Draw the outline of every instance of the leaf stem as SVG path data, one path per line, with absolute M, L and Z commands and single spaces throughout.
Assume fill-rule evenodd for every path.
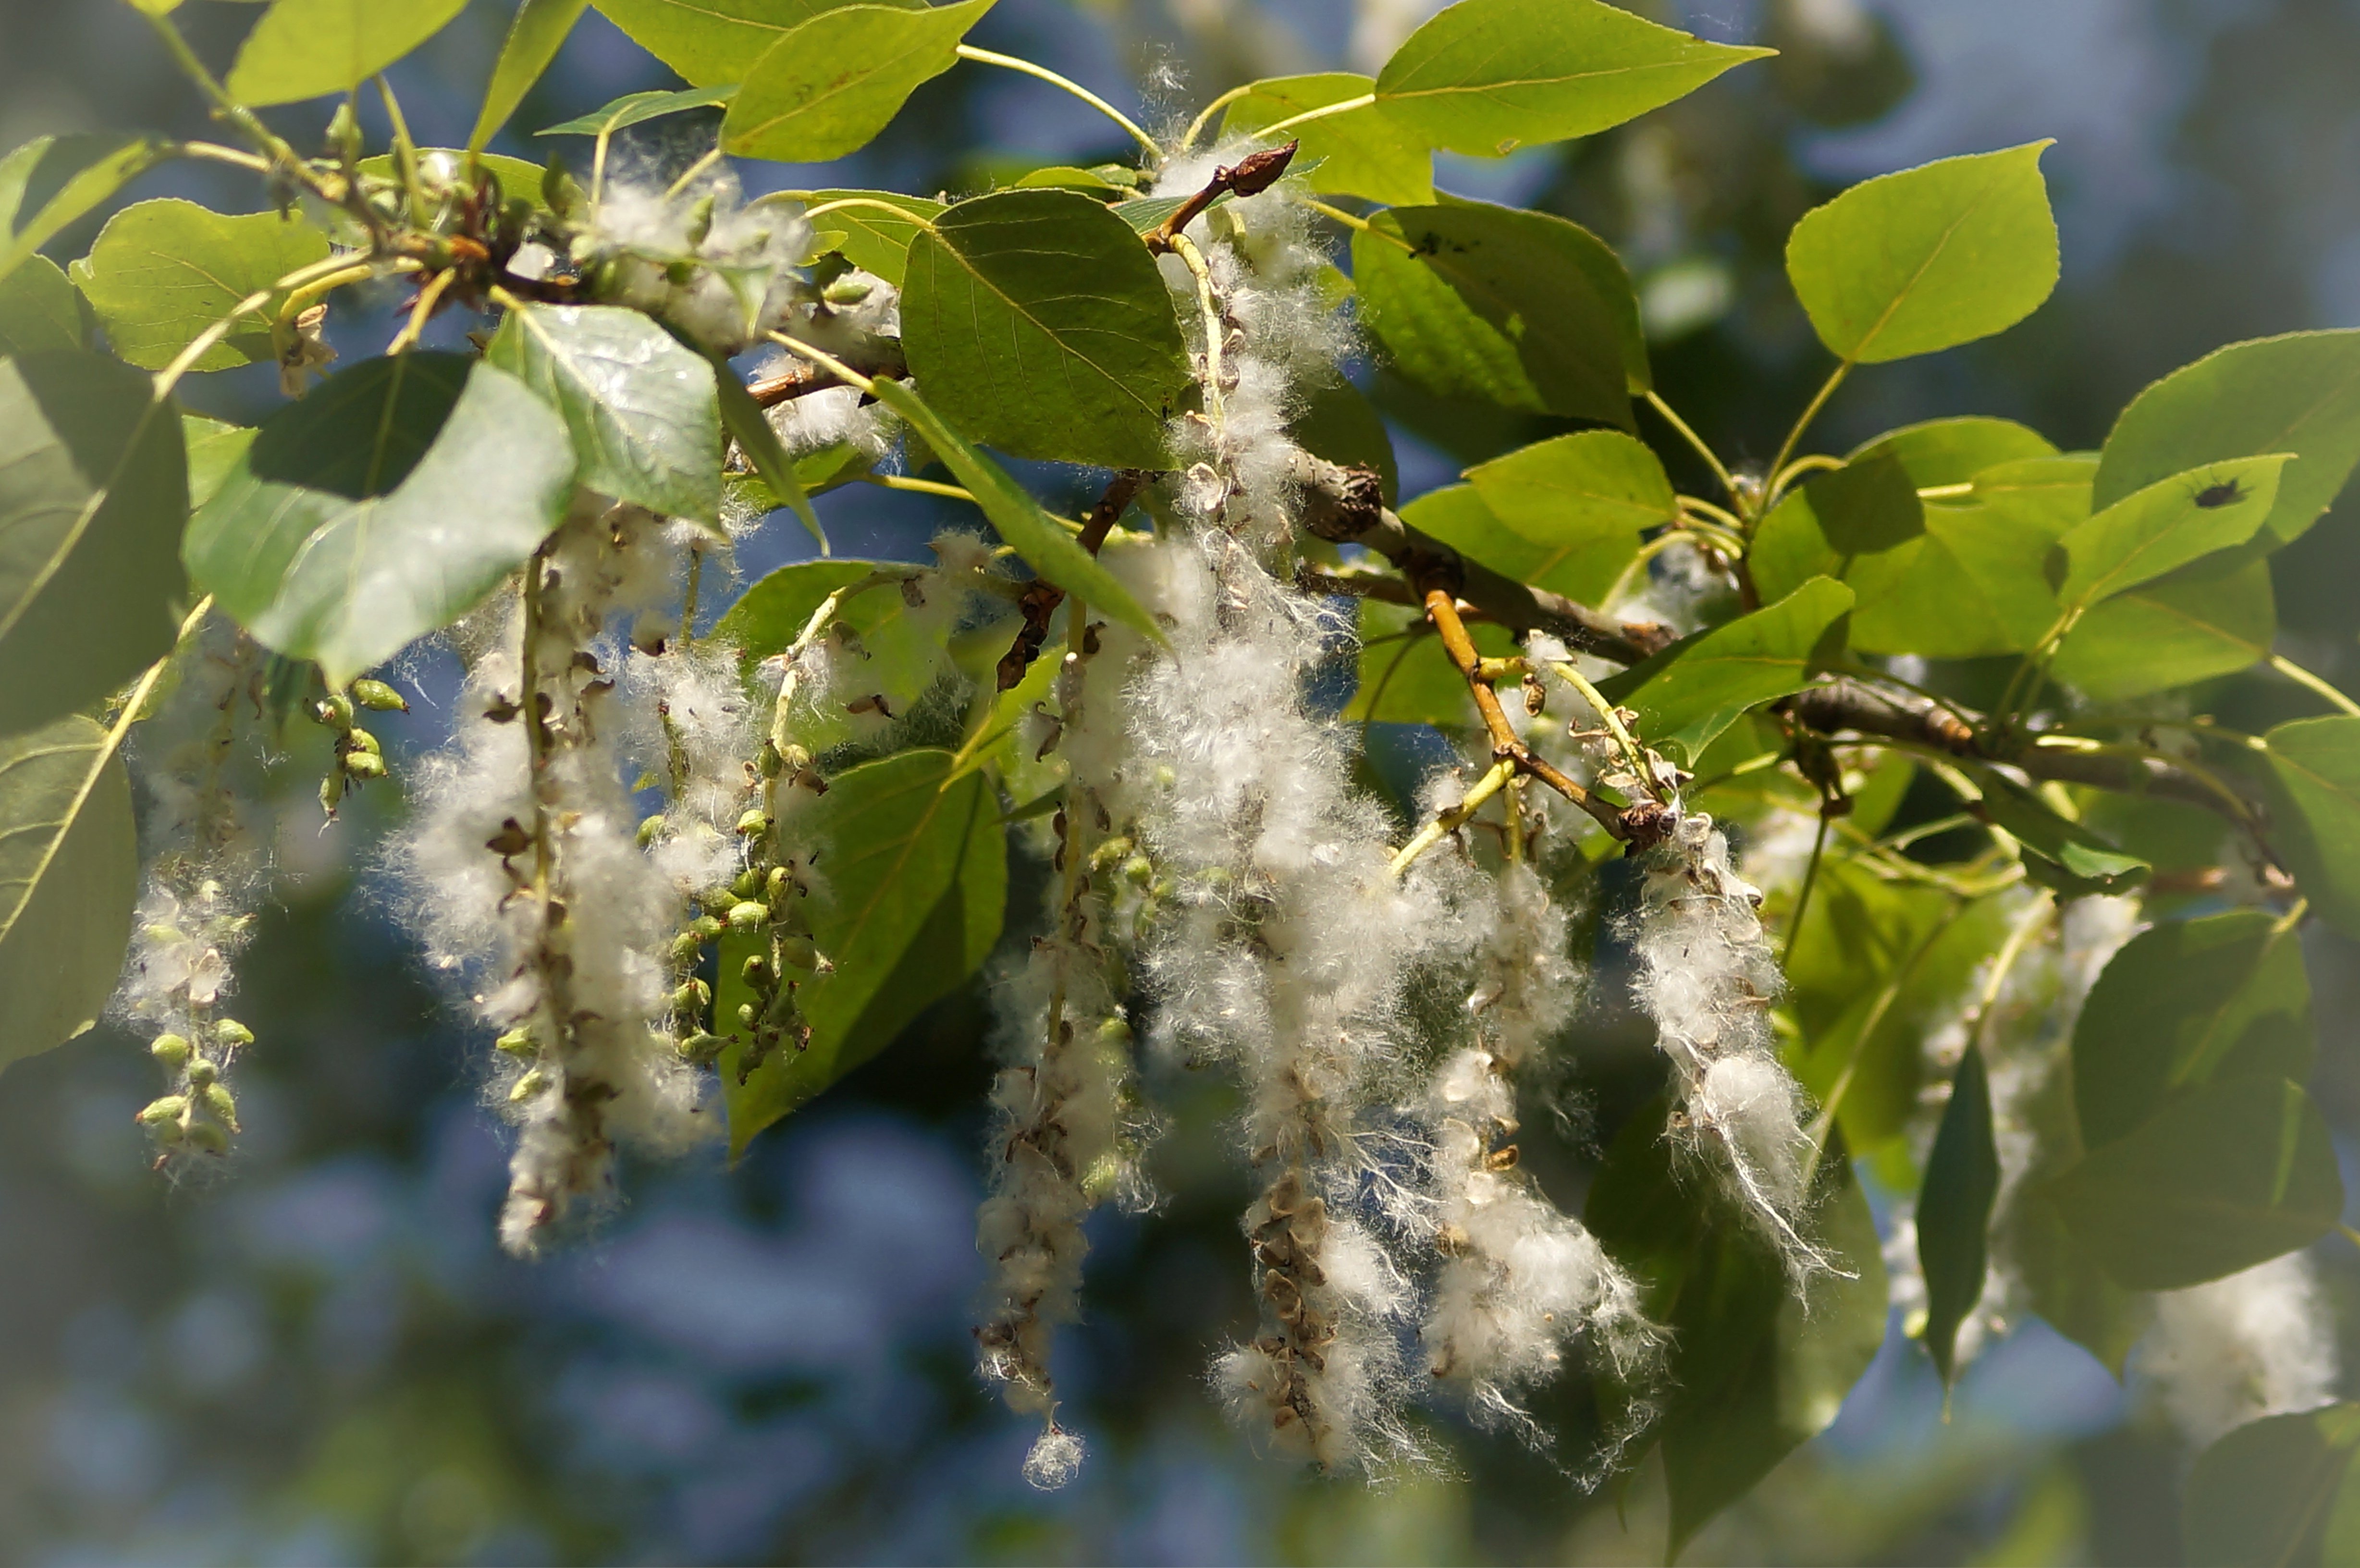
M 1375 227 L 1368 219 L 1313 198 L 1298 197 L 1302 205 L 1358 231 L 1374 234 L 1397 245 L 1405 250 L 1415 250 L 1405 239 Z
M 954 51 L 959 58 L 1017 71 L 1051 84 L 1092 106 L 1117 124 L 1142 147 L 1151 162 L 1161 162 L 1164 152 L 1152 136 L 1103 98 L 1061 74 L 1031 61 L 962 43 Z
M 1653 779 L 1641 749 L 1621 719 L 1613 704 L 1569 661 L 1549 660 L 1546 668 L 1573 687 L 1594 710 L 1613 739 L 1632 771 L 1652 793 L 1655 793 Z
M 418 165 L 416 146 L 388 78 L 380 71 L 374 79 L 388 114 L 392 135 L 394 160 L 410 204 L 410 220 L 413 225 L 422 226 L 427 221 L 426 204 Z
M 1494 764 L 1456 805 L 1437 812 L 1389 862 L 1389 875 L 1398 879 L 1421 855 L 1470 821 L 1482 806 L 1515 777 L 1518 770 L 1513 759 L 1504 758 Z
M 871 472 L 858 475 L 860 482 L 893 490 L 923 494 L 978 504 L 972 493 L 965 488 L 937 482 Z
M 1782 496 L 1794 480 L 1805 474 L 1816 472 L 1840 470 L 1846 466 L 1844 460 L 1827 454 L 1807 454 L 1793 461 L 1773 474 L 1770 489 L 1771 495 Z
M 700 175 L 721 160 L 724 156 L 724 147 L 717 144 L 715 147 L 690 165 L 664 191 L 664 200 L 669 201 L 678 196 Z
M 176 27 L 166 15 L 139 6 L 141 12 L 181 69 L 223 114 L 266 150 L 273 160 L 302 167 L 292 147 L 270 130 L 252 111 L 235 100 L 196 56 Z
M 902 221 L 931 233 L 934 231 L 934 225 L 923 216 L 890 202 L 869 197 L 847 196 L 807 208 L 804 213 L 805 219 L 814 219 L 836 211 L 858 207 L 871 208 L 889 212 Z
M 768 334 L 770 340 L 797 356 L 816 365 L 863 392 L 874 396 L 875 382 L 824 351 L 784 333 L 774 331 Z
M 1258 137 L 1273 137 L 1301 125 L 1375 105 L 1377 95 L 1372 92 L 1306 111 L 1267 126 L 1258 127 L 1254 134 Z
M 1710 447 L 1651 387 L 1642 395 L 1644 403 L 1674 429 L 1703 460 L 1732 501 L 1738 501 L 1740 495 L 1739 488 L 1729 470 Z
M 271 167 L 269 160 L 241 149 L 207 142 L 180 142 L 176 145 L 176 149 L 180 155 L 202 160 L 215 161 L 266 174 Z
M 1814 844 L 1797 895 L 1780 957 L 1780 967 L 1782 972 L 1791 964 L 1792 956 L 1803 925 L 1829 837 L 1830 819 L 1824 809 L 1824 801 L 1815 834 Z
M 2267 662 L 2276 671 L 2317 694 L 2347 714 L 2360 717 L 2360 704 L 2322 678 L 2281 655 L 2272 653 Z
M 1495 760 L 1509 762 L 1537 778 L 1591 816 L 1610 835 L 1619 841 L 1630 840 L 1633 831 L 1624 822 L 1622 812 L 1532 752 L 1516 735 L 1491 684 L 1481 677 L 1481 659 L 1466 629 L 1451 593 L 1439 587 L 1427 590 L 1423 600 L 1428 615 L 1453 662 L 1461 672 L 1491 738 Z
M 427 322 L 440 304 L 442 296 L 458 274 L 455 268 L 450 268 L 437 273 L 421 287 L 404 327 L 388 344 L 386 353 L 388 356 L 408 353 L 415 346 Z
M 1775 476 L 1786 471 L 1789 460 L 1802 437 L 1852 367 L 1852 361 L 1841 360 L 1806 407 L 1784 440 L 1768 469 L 1768 473 Z M 1765 489 L 1754 518 L 1756 522 L 1781 498 L 1775 486 Z
M 1254 91 L 1254 83 L 1247 83 L 1233 88 L 1215 98 L 1203 108 L 1185 129 L 1177 150 L 1185 153 L 1190 149 L 1209 124 L 1215 114 Z

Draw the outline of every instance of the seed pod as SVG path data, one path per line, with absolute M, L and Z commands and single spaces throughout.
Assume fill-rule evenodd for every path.
M 764 987 L 772 976 L 768 960 L 759 954 L 748 956 L 742 967 L 741 974 L 747 983 L 759 988 Z
M 731 1040 L 727 1037 L 700 1031 L 692 1034 L 681 1041 L 679 1047 L 680 1054 L 690 1061 L 703 1064 L 712 1062 Z
M 758 930 L 769 922 L 771 912 L 767 905 L 748 899 L 730 908 L 727 918 L 730 928 L 742 932 L 750 932 Z
M 781 961 L 792 966 L 806 969 L 815 968 L 820 961 L 815 945 L 808 936 L 784 935 L 777 941 L 776 949 Z
M 365 781 L 385 778 L 388 770 L 381 757 L 374 753 L 364 751 L 354 751 L 344 759 L 344 772 L 356 781 Z
M 340 731 L 349 730 L 353 725 L 354 712 L 351 701 L 341 694 L 333 694 L 312 705 L 311 713 L 315 721 L 324 726 Z
M 177 1121 L 186 1113 L 188 1106 L 187 1096 L 174 1094 L 161 1097 L 150 1103 L 135 1115 L 137 1123 L 152 1127 Z
M 770 819 L 758 808 L 749 810 L 743 813 L 737 822 L 735 830 L 738 834 L 750 836 L 765 833 L 770 824 Z
M 690 923 L 689 931 L 703 940 L 708 941 L 718 937 L 725 928 L 722 921 L 709 915 L 699 917 Z
M 550 1076 L 537 1068 L 523 1074 L 512 1087 L 508 1095 L 509 1104 L 519 1104 L 535 1096 L 549 1086 Z
M 538 1045 L 529 1027 L 519 1026 L 499 1036 L 495 1042 L 496 1049 L 505 1053 L 522 1056 L 531 1056 L 538 1052 Z
M 378 712 L 409 712 L 409 706 L 405 699 L 392 687 L 376 680 L 364 678 L 355 681 L 350 689 L 352 699 L 361 707 Z
M 701 954 L 703 940 L 694 930 L 680 933 L 675 937 L 671 948 L 671 958 L 677 968 L 687 968 L 695 964 Z
M 741 1004 L 737 1010 L 738 1020 L 741 1027 L 750 1029 L 755 1026 L 759 1016 L 756 1007 L 751 1002 Z
M 639 847 L 645 850 L 663 835 L 666 828 L 666 820 L 661 813 L 645 819 L 639 826 L 636 837 Z
M 792 886 L 792 872 L 788 866 L 774 866 L 769 873 L 763 886 L 763 891 L 769 901 L 774 906 L 784 903 Z
M 702 979 L 691 979 L 678 987 L 672 995 L 672 1000 L 674 1010 L 682 1012 L 698 1011 L 710 1004 L 711 998 L 710 987 Z
M 335 817 L 344 791 L 344 779 L 342 771 L 332 771 L 323 779 L 319 790 L 319 800 L 327 816 L 332 820 Z
M 730 891 L 734 896 L 734 901 L 740 901 L 759 897 L 764 888 L 763 874 L 757 869 L 749 868 L 738 874 L 730 885 Z
M 235 1019 L 224 1018 L 217 1021 L 213 1029 L 215 1041 L 225 1048 L 234 1050 L 253 1044 L 256 1038 L 250 1029 Z
M 149 1049 L 152 1057 L 169 1068 L 178 1070 L 188 1061 L 191 1051 L 191 1042 L 181 1035 L 175 1033 L 166 1033 L 156 1038 L 151 1043 Z
M 201 1088 L 214 1082 L 218 1077 L 219 1070 L 216 1064 L 208 1059 L 200 1056 L 191 1062 L 187 1069 L 189 1080 L 191 1084 Z
M 874 286 L 868 278 L 848 274 L 825 285 L 822 290 L 822 299 L 831 306 L 856 306 L 868 299 Z
M 1145 855 L 1134 855 L 1122 865 L 1122 876 L 1135 886 L 1145 887 L 1150 884 L 1153 875 L 1153 864 Z
M 712 888 L 698 895 L 698 902 L 706 912 L 706 919 L 724 917 L 740 897 L 734 886 Z
M 187 1124 L 184 1129 L 187 1139 L 204 1152 L 218 1155 L 225 1153 L 228 1146 L 228 1135 L 222 1127 L 210 1122 L 198 1121 Z M 176 1125 L 175 1132 L 184 1130 Z
M 767 779 L 778 778 L 784 769 L 784 757 L 772 741 L 765 740 L 759 755 L 758 767 L 760 777 Z
M 203 1105 L 232 1131 L 238 1131 L 234 1097 L 223 1084 L 216 1083 L 206 1087 L 203 1093 Z
M 349 754 L 366 753 L 372 756 L 381 756 L 381 746 L 373 734 L 356 725 L 346 733 L 344 738 Z

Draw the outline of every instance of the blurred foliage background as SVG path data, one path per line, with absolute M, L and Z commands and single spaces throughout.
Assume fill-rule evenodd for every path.
M 933 1008 L 896 1047 L 726 1170 L 716 1157 L 628 1176 L 628 1205 L 591 1246 L 535 1267 L 503 1258 L 490 1235 L 505 1160 L 474 1058 L 372 894 L 366 858 L 392 792 L 378 789 L 329 831 L 306 799 L 325 741 L 291 737 L 279 901 L 246 963 L 239 1011 L 261 1038 L 241 1070 L 246 1138 L 226 1171 L 175 1191 L 150 1175 L 131 1113 L 153 1093 L 144 1051 L 106 1027 L 0 1078 L 0 1558 L 27 1563 L 703 1561 L 1638 1562 L 1660 1560 L 1662 1490 L 1646 1471 L 1590 1497 L 1512 1444 L 1450 1426 L 1451 1474 L 1374 1492 L 1263 1468 L 1223 1426 L 1200 1383 L 1207 1353 L 1251 1316 L 1219 1083 L 1158 1083 L 1171 1122 L 1153 1165 L 1176 1197 L 1151 1217 L 1097 1216 L 1088 1323 L 1067 1335 L 1071 1421 L 1094 1441 L 1081 1482 L 1045 1497 L 1017 1478 L 1029 1432 L 978 1388 L 967 1330 L 990 1001 L 986 983 Z M 1640 278 L 1660 388 L 1722 451 L 1765 458 L 1824 369 L 1778 264 L 1791 222 L 1843 184 L 1889 169 L 2049 136 L 2065 282 L 2030 322 L 1992 342 L 1854 376 L 1818 431 L 1828 449 L 1924 417 L 1984 411 L 2026 419 L 2067 448 L 2093 446 L 2141 385 L 2225 342 L 2360 317 L 2360 0 L 1653 0 L 1633 7 L 1699 34 L 1786 51 L 1614 134 L 1494 161 L 1442 158 L 1447 189 L 1562 212 L 1609 237 Z M 1694 1543 L 1689 1562 L 2170 1563 L 2179 1554 L 2175 1484 L 2189 1457 L 2142 1394 L 2034 1322 L 1976 1363 L 1946 1424 L 1931 1369 L 1896 1332 L 1833 1426 Z M 1155 124 L 1254 75 L 1377 64 L 1433 0 L 1002 0 L 973 41 L 1054 65 Z M 840 167 L 748 169 L 753 189 L 829 185 L 969 192 L 1040 163 L 1091 163 L 1128 148 L 1083 106 L 1009 73 L 960 70 L 927 86 L 888 136 Z M 0 0 L 0 142 L 127 123 L 199 134 L 202 114 L 136 16 L 115 0 Z M 2285 651 L 2348 688 L 2360 679 L 2360 529 L 2324 525 L 2274 559 Z M 1572 1205 L 1586 1138 L 1651 1092 L 1655 1061 L 1603 975 L 1544 1177 Z M 512 4 L 484 0 L 392 74 L 421 140 L 462 137 Z M 1434 405 L 1366 365 L 1413 495 L 1546 430 Z M 670 75 L 593 13 L 497 149 L 541 159 L 530 132 Z M 2323 1040 L 2321 1091 L 2352 1178 L 2360 1163 L 2360 1079 L 2352 1069 L 2360 954 L 2322 934 L 2310 953 Z M 941 518 L 930 501 L 858 487 L 822 503 L 843 551 L 910 556 Z M 396 756 L 434 745 L 453 672 L 428 659 L 406 672 L 425 701 L 387 742 Z M 231 170 L 179 165 L 137 189 L 250 210 L 260 195 Z M 251 419 L 271 398 L 268 366 L 184 383 L 195 408 Z M 225 61 L 255 7 L 192 0 L 179 16 L 207 58 Z M 2261 676 L 2212 694 L 2247 729 L 2305 711 Z M 2360 1324 L 2360 1255 L 2335 1239 L 2319 1256 L 2346 1325 Z M 330 338 L 371 350 L 391 332 L 384 310 L 338 320 Z M 777 522 L 744 562 L 760 572 L 809 548 Z M 321 127 L 301 109 L 272 116 L 305 146 Z M 1018 915 L 1035 909 L 1038 868 L 1018 865 Z M 1579 1387 L 1561 1399 L 1571 1443 L 1585 1421 Z

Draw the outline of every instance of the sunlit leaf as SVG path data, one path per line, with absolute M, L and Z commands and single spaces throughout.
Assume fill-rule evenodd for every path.
M 497 61 L 467 146 L 478 153 L 507 122 L 552 61 L 588 5 L 588 0 L 520 0 Z
M 389 5 L 378 0 L 275 0 L 242 44 L 224 86 L 234 98 L 253 106 L 291 103 L 351 90 L 425 42 L 463 10 L 466 0 L 408 0 Z
M 717 520 L 720 495 L 720 430 L 715 366 L 639 312 L 614 307 L 527 304 L 508 314 L 486 354 L 486 362 L 516 376 L 563 417 L 579 463 L 578 481 L 591 489 L 658 513 L 705 521 Z
M 793 27 L 823 14 L 853 4 L 852 0 L 594 0 L 597 9 L 630 38 L 697 88 L 740 82 L 757 60 Z M 927 0 L 864 0 L 868 4 L 922 9 Z
M 1829 578 L 1814 578 L 1777 603 L 1680 641 L 1600 686 L 1603 695 L 1639 713 L 1641 734 L 1649 745 L 1677 744 L 1693 756 L 1750 707 L 1802 689 L 1833 644 L 1841 647 L 1841 623 L 1854 602 L 1851 589 Z
M 73 222 L 90 212 L 132 180 L 166 156 L 166 145 L 149 138 L 109 134 L 37 138 L 0 158 L 0 280 L 5 280 L 41 246 Z
M 317 229 L 270 212 L 230 216 L 174 198 L 136 203 L 113 215 L 84 258 L 72 264 L 71 276 L 104 326 L 110 344 L 121 357 L 145 368 L 160 369 L 246 297 L 271 289 L 276 280 L 328 256 L 328 241 Z M 269 323 L 288 296 L 282 289 L 193 363 L 195 370 L 215 370 L 275 360 Z
M 744 82 L 722 125 L 724 144 L 735 155 L 792 162 L 822 162 L 857 151 L 885 128 L 914 89 L 956 63 L 956 47 L 995 0 L 963 0 L 934 8 L 858 4 L 826 11 L 790 28 L 758 60 L 739 66 Z
M 128 942 L 139 866 L 128 778 L 101 727 L 87 717 L 70 715 L 0 741 L 0 1065 L 44 1051 L 93 1027 L 116 984 Z
M 1558 437 L 1513 452 L 1468 471 L 1467 477 L 1494 516 L 1511 531 L 1548 552 L 1549 587 L 1583 603 L 1600 603 L 1622 576 L 1638 552 L 1642 531 L 1677 521 L 1679 514 L 1672 484 L 1651 448 L 1620 431 L 1594 430 Z
M 1302 143 L 1295 163 L 1310 170 L 1304 178 L 1312 189 L 1322 193 L 1352 195 L 1387 204 L 1423 204 L 1434 201 L 1431 150 L 1422 136 L 1373 104 L 1314 120 L 1282 134 Z M 1324 73 L 1264 79 L 1227 107 L 1220 127 L 1223 137 L 1256 131 L 1311 111 L 1372 93 L 1372 79 L 1347 71 Z
M 945 202 L 893 192 L 844 190 L 821 190 L 805 194 L 806 211 L 857 198 L 859 204 L 838 207 L 814 220 L 815 226 L 842 235 L 836 247 L 852 264 L 899 288 L 904 281 L 909 250 L 914 238 L 946 210 Z M 910 214 L 901 220 L 870 203 L 878 203 Z
M 2100 511 L 2066 532 L 2060 541 L 2070 563 L 2057 593 L 2066 605 L 2090 605 L 2253 537 L 2274 505 L 2279 474 L 2289 460 L 2283 453 L 2213 463 L 2160 480 Z

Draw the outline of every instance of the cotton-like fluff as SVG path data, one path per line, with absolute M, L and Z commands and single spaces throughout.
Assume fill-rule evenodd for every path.
M 150 1035 L 150 1052 L 166 1075 L 166 1093 L 138 1112 L 137 1118 L 158 1148 L 159 1170 L 183 1152 L 223 1153 L 238 1127 L 235 1101 L 225 1078 L 234 1059 L 254 1036 L 221 1007 L 234 987 L 235 961 L 250 934 L 268 873 L 266 845 L 246 820 L 224 773 L 233 760 L 241 704 L 259 670 L 255 648 L 234 626 L 216 616 L 179 656 L 176 683 L 158 712 L 137 730 L 132 760 L 146 799 L 142 834 L 148 859 L 123 977 L 108 1008 L 112 1017 Z
M 1428 1201 L 1413 1187 L 1419 1141 L 1371 1110 L 1408 1098 L 1397 1032 L 1403 983 L 1415 964 L 1466 947 L 1441 857 L 1422 864 L 1405 886 L 1388 873 L 1388 821 L 1373 803 L 1350 793 L 1348 728 L 1306 711 L 1301 684 L 1326 636 L 1321 607 L 1272 579 L 1240 541 L 1209 528 L 1152 550 L 1152 593 L 1171 640 L 1131 683 L 1131 776 L 1143 843 L 1174 891 L 1141 966 L 1164 1049 L 1192 1059 L 1226 1058 L 1238 1063 L 1251 1094 L 1243 1132 L 1262 1190 L 1245 1215 L 1264 1332 L 1220 1358 L 1214 1376 L 1234 1415 L 1279 1450 L 1334 1469 L 1381 1467 L 1417 1453 L 1397 1413 L 1406 1380 L 1396 1337 L 1415 1294 L 1382 1233 L 1419 1225 Z
M 522 592 L 479 611 L 471 628 L 474 657 L 453 740 L 420 769 L 410 826 L 389 849 L 389 864 L 407 883 L 406 912 L 433 964 L 468 986 L 476 1014 L 501 1035 L 497 1095 L 519 1129 L 499 1232 L 509 1251 L 535 1253 L 554 1227 L 611 1199 L 615 1144 L 628 1139 L 660 1152 L 676 1152 L 706 1137 L 714 1122 L 697 1105 L 697 1084 L 662 1031 L 669 1007 L 666 962 L 676 902 L 669 879 L 636 844 L 637 820 L 622 779 L 608 617 L 642 607 L 662 590 L 672 561 L 661 525 L 643 512 L 587 498 L 526 569 Z
M 1726 841 L 1709 815 L 1681 815 L 1670 834 L 1646 852 L 1640 908 L 1629 931 L 1639 963 L 1639 998 L 1657 1026 L 1657 1045 L 1670 1058 L 1681 1104 L 1674 1124 L 1683 1144 L 1712 1169 L 1797 1276 L 1830 1266 L 1802 1234 L 1808 1141 L 1799 1124 L 1804 1094 L 1777 1061 L 1768 1013 L 1784 983 L 1755 912 L 1761 896 L 1732 869 Z
M 596 197 L 588 228 L 575 243 L 576 257 L 597 278 L 600 299 L 652 313 L 710 351 L 735 354 L 758 341 L 782 320 L 800 290 L 793 269 L 809 253 L 814 232 L 797 205 L 771 202 L 744 203 L 734 174 L 720 166 L 682 188 L 655 169 L 608 169 Z
M 1107 921 L 1109 858 L 1092 852 L 1114 824 L 1104 801 L 1120 783 L 1109 748 L 1091 743 L 1098 727 L 1120 724 L 1119 686 L 1124 658 L 1137 638 L 1124 638 L 1122 647 L 1066 653 L 1055 682 L 1063 738 L 1071 739 L 1065 798 L 1055 817 L 1049 932 L 1034 940 L 1026 970 L 1002 996 L 1009 1062 L 995 1080 L 989 1166 L 991 1192 L 978 1213 L 978 1246 L 987 1261 L 986 1311 L 976 1330 L 982 1372 L 1000 1385 L 1010 1410 L 1044 1423 L 1023 1470 L 1028 1482 L 1045 1490 L 1065 1485 L 1077 1473 L 1083 1458 L 1082 1439 L 1058 1425 L 1049 1349 L 1054 1328 L 1078 1316 L 1087 1213 L 1110 1197 L 1139 1207 L 1145 1194 L 1135 1160 L 1145 1135 L 1131 1091 L 1131 1030 L 1113 978 L 1120 969 Z
M 738 676 L 738 650 L 724 640 L 669 642 L 654 652 L 633 648 L 625 654 L 616 699 L 622 724 L 621 747 L 626 767 L 636 776 L 661 779 L 666 801 L 660 818 L 639 831 L 654 866 L 683 903 L 731 880 L 744 865 L 738 822 L 754 800 L 759 779 L 750 769 L 761 745 L 763 716 L 748 696 Z
M 2231 1429 L 2262 1417 L 2316 1409 L 2335 1399 L 2339 1367 L 2333 1318 L 2307 1255 L 2293 1252 L 2224 1279 L 2156 1296 L 2156 1322 L 2136 1350 L 2133 1363 L 2157 1388 L 2166 1411 L 2191 1448 L 2202 1448 Z
M 1546 1436 L 1518 1402 L 1525 1391 L 1557 1375 L 1567 1351 L 1586 1335 L 1593 1356 L 1625 1382 L 1636 1377 L 1653 1357 L 1657 1336 L 1642 1312 L 1637 1289 L 1577 1218 L 1560 1212 L 1516 1166 L 1516 1074 L 1568 1020 L 1579 999 L 1579 975 L 1568 955 L 1567 920 L 1528 866 L 1512 864 L 1501 876 L 1467 1006 L 1480 1041 L 1448 1054 L 1434 1074 L 1421 1111 L 1433 1143 L 1434 1242 L 1444 1259 L 1421 1332 L 1430 1376 L 1462 1388 L 1479 1421 L 1508 1423 L 1538 1446 Z

